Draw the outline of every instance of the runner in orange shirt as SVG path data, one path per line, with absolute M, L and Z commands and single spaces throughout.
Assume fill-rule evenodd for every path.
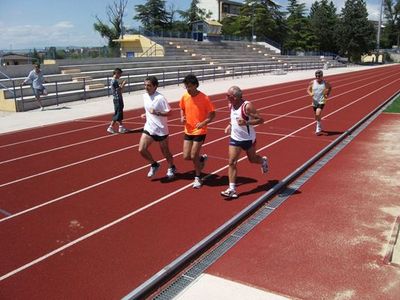
M 206 154 L 200 155 L 201 148 L 205 140 L 207 132 L 207 126 L 215 117 L 215 109 L 209 97 L 198 90 L 199 82 L 195 75 L 189 74 L 184 78 L 183 82 L 187 91 L 182 97 L 179 104 L 181 111 L 181 121 L 185 126 L 184 130 L 183 157 L 186 160 L 192 160 L 194 165 L 195 177 L 193 184 L 193 188 L 200 188 L 202 185 L 202 181 L 200 177 L 201 172 L 204 167 L 207 156 Z

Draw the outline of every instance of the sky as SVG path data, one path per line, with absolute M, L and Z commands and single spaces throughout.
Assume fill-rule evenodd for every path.
M 93 28 L 97 16 L 106 23 L 108 23 L 106 11 L 107 6 L 113 3 L 115 0 L 19 0 L 15 2 L 8 0 L 0 0 L 0 50 L 11 51 L 21 49 L 41 49 L 52 46 L 60 47 L 73 46 L 85 47 L 106 45 L 107 41 L 98 34 Z M 134 5 L 144 4 L 147 0 L 128 0 L 128 4 L 125 11 L 124 24 L 127 28 L 134 27 L 138 28 L 138 23 L 132 19 L 135 12 Z M 381 0 L 366 0 L 370 20 L 378 20 Z M 187 10 L 192 0 L 166 0 L 166 5 L 167 9 L 172 6 L 176 9 Z M 345 0 L 334 1 L 339 13 L 344 4 Z M 307 9 L 316 0 L 299 0 L 300 3 L 306 3 Z M 277 0 L 275 2 L 285 7 L 287 0 Z M 244 2 L 240 0 L 234 0 L 238 2 Z

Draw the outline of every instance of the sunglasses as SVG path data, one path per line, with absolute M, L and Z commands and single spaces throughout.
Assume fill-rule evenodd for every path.
M 226 94 L 226 97 L 230 99 L 232 99 L 236 97 L 233 95 Z

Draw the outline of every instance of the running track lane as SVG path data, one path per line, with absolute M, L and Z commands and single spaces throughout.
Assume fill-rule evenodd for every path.
M 72 179 L 63 175 L 71 170 L 67 167 L 59 174 L 42 175 L 41 183 L 36 183 L 36 190 L 41 190 L 32 200 L 30 194 L 35 188 L 8 190 L 6 199 L 1 202 L 1 209 L 5 209 L 12 201 L 7 200 L 14 194 L 24 195 L 18 201 L 24 205 L 13 204 L 13 214 L 23 212 L 31 200 L 35 204 L 45 202 L 47 190 L 40 187 L 51 178 L 61 178 L 60 182 L 49 188 L 61 195 L 59 200 L 16 216 L 5 217 L 0 221 L 2 241 L 1 255 L 7 258 L 1 266 L 1 292 L 6 296 L 38 298 L 62 296 L 69 298 L 84 298 L 91 297 L 118 298 L 124 295 L 207 235 L 270 187 L 330 142 L 336 135 L 345 130 L 399 89 L 398 67 L 388 67 L 383 69 L 329 77 L 335 89 L 325 112 L 327 136 L 317 137 L 313 135 L 314 128 L 310 119 L 309 98 L 304 95 L 307 81 L 297 82 L 250 90 L 245 93 L 267 117 L 268 122 L 257 127 L 258 135 L 257 142 L 261 154 L 268 153 L 272 166 L 271 173 L 266 177 L 260 175 L 258 166 L 251 166 L 245 161 L 239 163 L 240 198 L 235 201 L 224 201 L 218 193 L 227 186 L 226 163 L 227 141 L 222 129 L 226 126 L 228 114 L 225 99 L 219 95 L 214 97 L 218 112 L 217 120 L 211 125 L 204 150 L 211 158 L 204 172 L 213 173 L 200 191 L 193 191 L 189 186 L 192 180 L 191 163 L 183 162 L 179 154 L 175 159 L 181 173 L 175 181 L 167 182 L 161 175 L 154 180 L 146 180 L 147 169 L 134 148 L 114 156 L 114 160 L 131 166 L 130 173 L 74 194 L 70 190 L 62 192 Z M 104 161 L 98 158 L 98 165 L 79 164 L 81 172 L 77 172 L 78 183 L 90 181 L 93 174 L 103 174 L 103 180 L 114 177 L 107 174 L 119 166 L 114 164 L 104 173 Z M 181 151 L 181 135 L 177 120 L 171 120 L 171 144 L 174 154 Z M 115 150 L 122 141 L 130 139 L 133 145 L 137 143 L 139 134 L 103 138 L 105 145 L 115 143 Z M 17 160 L 26 167 L 31 159 L 40 160 L 51 168 L 52 162 L 47 155 L 38 154 L 32 157 Z M 48 127 L 53 134 L 57 134 L 56 125 L 36 129 L 43 132 L 35 135 L 40 138 L 45 136 Z M 102 124 L 98 138 L 104 136 L 104 128 L 109 116 L 92 119 Z M 129 112 L 129 117 L 136 119 L 141 110 Z M 144 205 L 149 205 L 158 199 L 162 201 L 141 211 Z M 1 135 L 3 146 L 11 135 Z M 112 226 L 107 225 L 119 218 L 124 219 Z M 73 155 L 75 147 L 68 147 L 66 151 Z M 81 126 L 88 126 L 89 120 L 82 120 Z M 62 150 L 51 151 L 51 157 Z M 153 152 L 159 156 L 157 148 L 153 146 Z M 68 131 L 66 124 L 62 124 L 63 131 Z M 32 142 L 35 146 L 43 139 Z M 12 143 L 19 143 L 14 137 Z M 76 121 L 71 126 L 76 129 Z M 163 163 L 162 174 L 166 169 Z M 25 185 L 31 180 L 26 178 Z M 23 131 L 15 134 L 23 135 Z M 96 145 L 94 151 L 101 146 Z

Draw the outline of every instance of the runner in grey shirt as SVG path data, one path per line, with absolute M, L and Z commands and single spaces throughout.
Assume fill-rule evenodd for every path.
M 28 82 L 30 82 L 35 98 L 43 112 L 44 108 L 41 102 L 40 96 L 43 95 L 47 95 L 47 91 L 43 84 L 45 83 L 44 77 L 43 74 L 40 69 L 40 65 L 38 64 L 34 64 L 34 68 L 29 74 L 25 80 L 21 83 L 21 87 L 22 86 Z

